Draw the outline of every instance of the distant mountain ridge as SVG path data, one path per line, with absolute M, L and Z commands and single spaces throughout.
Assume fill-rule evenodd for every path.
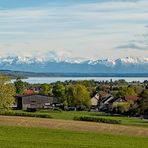
M 118 73 L 148 73 L 148 58 L 135 58 L 129 57 L 116 59 L 114 60 L 110 59 L 100 60 L 84 60 L 78 59 L 74 60 L 74 59 L 65 60 L 61 61 L 61 60 L 50 59 L 46 60 L 41 58 L 19 57 L 9 57 L 11 56 L 3 58 L 2 56 L 0 59 L 0 70 L 2 70 L 23 71 L 41 73 L 91 73 Z

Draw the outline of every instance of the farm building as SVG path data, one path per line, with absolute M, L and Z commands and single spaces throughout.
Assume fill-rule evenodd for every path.
M 32 95 L 21 95 L 15 96 L 15 105 L 17 109 L 21 109 L 25 110 L 30 109 L 39 109 L 48 108 L 52 106 L 54 104 L 59 103 L 56 101 L 58 100 L 54 98 L 46 95 L 34 94 L 30 94 Z
M 103 97 L 102 96 L 99 106 L 99 110 L 104 111 L 110 110 L 109 109 L 111 105 L 115 100 L 115 98 L 111 95 L 107 95 Z
M 135 101 L 139 98 L 136 96 L 131 96 L 119 97 L 115 97 L 111 95 L 107 95 L 103 97 L 102 97 L 100 102 L 99 103 L 99 110 L 104 111 L 108 111 L 112 110 L 112 105 L 113 103 L 126 102 L 131 101 Z
M 98 107 L 98 102 L 100 97 L 99 93 L 96 93 L 94 97 L 91 98 L 91 106 L 96 107 Z

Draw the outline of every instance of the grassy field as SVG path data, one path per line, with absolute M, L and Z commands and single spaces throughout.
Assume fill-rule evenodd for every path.
M 78 112 L 72 111 L 67 112 L 65 111 L 60 112 L 56 111 L 50 111 L 50 112 L 45 110 L 44 112 L 44 110 L 42 111 L 35 112 L 38 113 L 47 114 L 51 116 L 54 119 L 72 120 L 74 120 L 72 119 L 76 116 L 80 117 L 78 116 L 93 116 L 112 119 L 119 120 L 121 120 L 121 124 L 124 125 L 136 126 L 143 127 L 147 127 L 148 129 L 148 120 L 144 120 L 144 119 L 142 120 L 138 118 L 129 117 L 115 116 L 108 116 L 101 112 L 90 112 L 82 111 Z M 15 111 L 18 112 L 25 112 L 23 111 Z
M 6 126 L 4 125 L 12 126 L 31 127 L 36 127 L 54 129 L 60 129 L 74 131 L 83 131 L 99 133 L 103 133 L 118 134 L 122 134 L 134 136 L 144 136 L 148 137 L 148 128 L 140 127 L 128 126 L 117 124 L 108 124 L 92 122 L 77 121 L 69 120 L 51 119 L 29 117 L 25 117 L 7 116 L 0 116 L 0 125 Z
M 100 133 L 82 132 L 68 131 L 64 130 L 50 129 L 34 128 L 16 127 L 4 126 L 0 126 L 0 147 L 3 148 L 47 148 L 98 148 L 147 148 L 148 146 L 148 138 L 146 137 L 141 137 L 131 136 L 111 134 Z
M 148 148 L 148 128 L 141 127 L 127 126 L 123 125 L 111 124 L 96 123 L 88 122 L 75 121 L 71 120 L 72 116 L 81 115 L 88 115 L 94 116 L 94 113 L 84 112 L 50 112 L 50 116 L 51 115 L 55 118 L 61 118 L 59 119 L 49 119 L 29 117 L 2 116 L 0 116 L 0 147 L 5 148 L 47 148 L 88 148 L 144 148 Z M 53 114 L 59 115 L 58 117 L 53 116 Z M 59 116 L 62 114 L 63 118 Z M 99 115 L 103 116 L 100 112 Z M 62 120 L 66 118 L 68 120 Z M 97 115 L 99 114 L 95 114 L 95 116 Z

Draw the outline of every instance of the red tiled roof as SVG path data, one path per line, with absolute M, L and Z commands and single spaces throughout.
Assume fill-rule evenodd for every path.
M 34 94 L 34 91 L 30 89 L 28 89 L 23 93 L 26 95 L 30 95 Z
M 125 96 L 125 100 L 127 101 L 131 101 L 129 100 L 134 101 L 138 100 L 138 97 L 136 96 Z

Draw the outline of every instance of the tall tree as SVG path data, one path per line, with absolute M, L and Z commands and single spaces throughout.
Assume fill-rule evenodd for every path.
M 140 103 L 140 107 L 141 113 L 146 114 L 148 114 L 148 89 L 146 89 L 141 93 L 140 98 L 141 98 Z
M 87 108 L 90 104 L 90 95 L 87 89 L 84 85 L 78 84 L 74 85 L 73 85 L 69 87 L 67 91 L 67 95 L 68 103 L 72 104 L 72 105 L 81 107 L 86 106 Z
M 44 83 L 43 85 L 42 83 L 40 87 L 41 91 L 40 89 L 40 94 L 47 95 L 51 95 L 52 93 L 52 89 L 50 85 L 51 84 L 48 84 Z
M 66 100 L 67 98 L 66 102 L 67 100 L 67 105 L 70 106 L 75 106 L 75 104 L 76 104 L 74 99 L 75 89 L 75 85 L 68 85 L 66 88 Z
M 13 97 L 15 94 L 15 89 L 14 85 L 10 83 L 10 81 L 7 77 L 0 75 L 0 109 L 2 109 L 6 110 L 10 109 L 12 105 L 14 102 L 14 97 Z
M 18 77 L 14 83 L 16 89 L 16 93 L 19 94 L 23 94 L 25 90 L 25 85 L 23 81 L 19 78 Z
M 79 84 L 75 86 L 75 90 L 74 99 L 76 100 L 77 104 L 77 105 L 84 106 L 89 106 L 90 104 L 90 96 L 87 89 L 84 85 L 79 85 Z
M 66 98 L 64 97 L 66 97 L 65 94 L 65 87 L 62 83 L 58 82 L 53 86 L 52 92 L 54 97 L 55 97 L 61 102 L 59 103 L 64 103 Z

